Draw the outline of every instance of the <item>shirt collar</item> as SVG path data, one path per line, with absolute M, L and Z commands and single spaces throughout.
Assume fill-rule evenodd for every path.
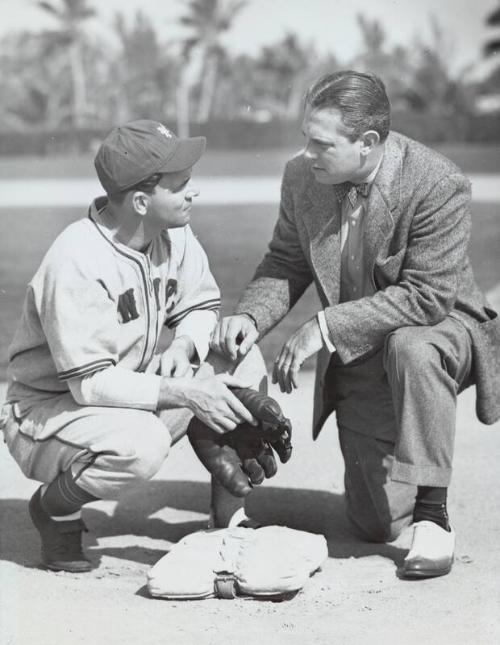
M 364 184 L 372 184 L 379 170 L 383 160 L 384 154 L 382 154 L 376 166 L 364 181 L 357 183 Z

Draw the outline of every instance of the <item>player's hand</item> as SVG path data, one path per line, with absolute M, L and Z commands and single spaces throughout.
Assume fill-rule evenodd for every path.
M 183 388 L 186 399 L 185 404 L 194 414 L 198 419 L 220 434 L 233 430 L 239 425 L 246 422 L 252 425 L 257 425 L 257 421 L 241 402 L 231 391 L 228 387 L 247 387 L 249 383 L 245 383 L 240 379 L 228 374 L 221 374 L 210 377 L 190 379 Z
M 191 340 L 186 336 L 181 336 L 173 340 L 168 348 L 162 355 L 160 361 L 160 374 L 167 377 L 180 378 L 187 376 L 191 376 L 193 372 L 190 359 L 194 351 L 194 346 Z
M 298 387 L 298 372 L 303 362 L 321 349 L 323 342 L 319 324 L 315 317 L 300 327 L 288 340 L 282 348 L 274 363 L 272 379 L 272 383 L 278 383 L 282 392 L 290 393 L 292 389 Z
M 240 314 L 225 317 L 219 322 L 213 332 L 210 345 L 211 349 L 233 360 L 237 358 L 238 354 L 243 357 L 247 354 L 258 338 L 258 331 L 252 319 L 247 314 Z

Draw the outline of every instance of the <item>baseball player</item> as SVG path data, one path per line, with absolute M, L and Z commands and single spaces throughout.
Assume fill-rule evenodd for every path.
M 81 506 L 96 499 L 113 499 L 135 482 L 151 478 L 164 462 L 172 443 L 188 432 L 196 453 L 213 474 L 212 514 L 214 526 L 230 526 L 245 520 L 243 499 L 253 485 L 276 471 L 269 445 L 245 445 L 245 464 L 233 437 L 228 444 L 219 438 L 239 427 L 240 435 L 255 429 L 257 421 L 230 387 L 263 389 L 266 369 L 258 350 L 238 363 L 215 357 L 206 361 L 210 335 L 217 321 L 220 294 L 204 252 L 189 226 L 192 200 L 198 193 L 191 180 L 192 167 L 205 151 L 204 137 L 181 139 L 157 121 L 139 120 L 114 129 L 102 143 L 95 160 L 96 172 L 107 194 L 91 203 L 87 216 L 66 228 L 52 244 L 27 289 L 21 321 L 10 348 L 7 401 L 3 411 L 3 429 L 8 448 L 26 476 L 44 483 L 29 501 L 30 516 L 41 537 L 43 562 L 49 569 L 85 572 L 92 566 L 82 550 Z M 157 359 L 160 333 L 164 324 L 175 330 L 173 342 Z

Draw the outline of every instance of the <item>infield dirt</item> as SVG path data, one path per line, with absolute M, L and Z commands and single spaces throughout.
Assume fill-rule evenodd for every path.
M 209 494 L 208 478 L 184 440 L 175 447 L 155 480 L 139 487 L 117 502 L 100 502 L 89 505 L 83 513 L 89 530 L 85 540 L 91 558 L 98 567 L 89 574 L 52 573 L 38 568 L 39 548 L 38 537 L 28 518 L 27 501 L 38 484 L 24 478 L 2 444 L 0 448 L 1 517 L 0 570 L 0 641 L 5 645 L 137 645 L 213 645 L 236 642 L 280 644 L 372 644 L 488 645 L 500 642 L 500 527 L 500 493 L 497 456 L 500 452 L 500 423 L 490 427 L 479 425 L 473 413 L 474 391 L 466 391 L 459 400 L 455 469 L 449 507 L 458 542 L 453 573 L 439 579 L 410 582 L 401 580 L 395 575 L 409 544 L 408 532 L 394 544 L 376 545 L 359 542 L 351 534 L 343 513 L 343 468 L 332 418 L 316 443 L 309 437 L 313 372 L 304 372 L 299 390 L 289 396 L 273 391 L 294 424 L 294 457 L 276 476 L 257 491 L 249 506 L 252 516 L 266 524 L 282 524 L 327 535 L 330 559 L 293 600 L 280 603 L 240 599 L 173 602 L 149 598 L 145 588 L 146 572 L 181 536 L 206 526 Z

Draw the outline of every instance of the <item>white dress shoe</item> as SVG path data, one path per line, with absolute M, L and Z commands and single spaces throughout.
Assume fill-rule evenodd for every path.
M 451 570 L 453 562 L 455 545 L 455 534 L 453 530 L 447 531 L 434 522 L 428 521 L 420 521 L 413 525 L 414 532 L 412 546 L 403 563 L 402 574 L 404 578 L 421 578 L 442 576 L 448 574 Z

